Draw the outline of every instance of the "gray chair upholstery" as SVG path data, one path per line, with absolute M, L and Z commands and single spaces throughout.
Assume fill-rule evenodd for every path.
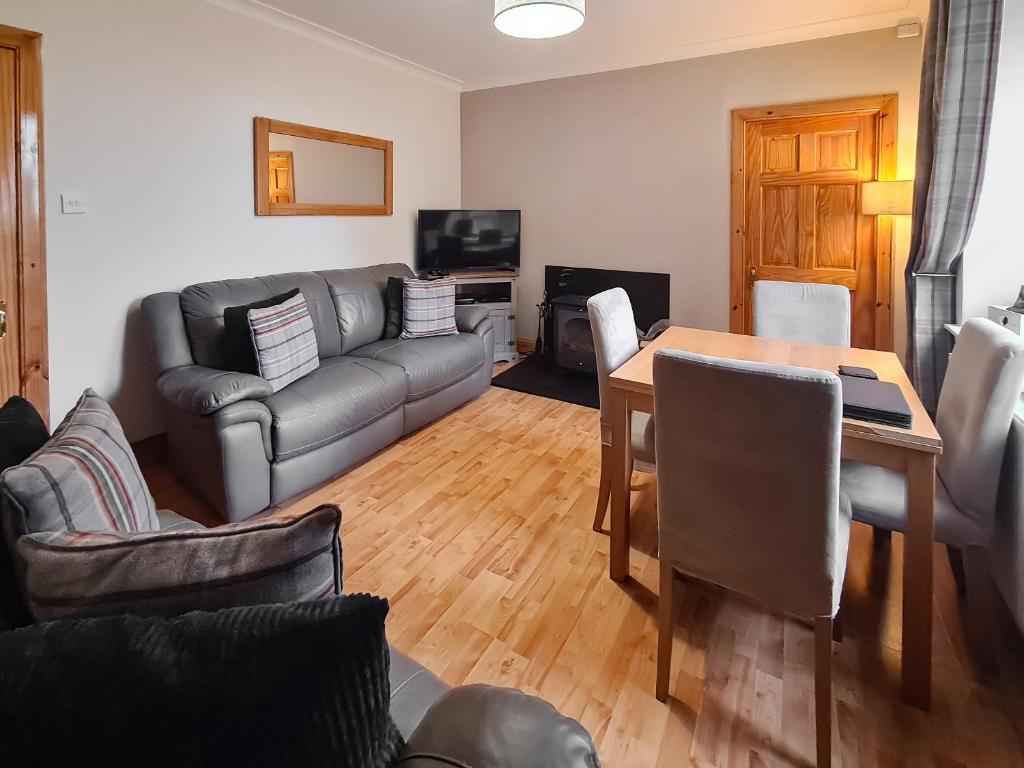
M 807 343 L 849 347 L 851 342 L 851 306 L 849 290 L 845 286 L 808 283 L 763 280 L 754 282 L 753 303 L 754 336 Z
M 594 524 L 595 532 L 602 529 L 610 495 L 611 427 L 607 411 L 610 374 L 640 351 L 631 302 L 625 290 L 617 287 L 592 296 L 587 303 L 595 349 L 601 411 L 600 423 L 602 450 L 600 489 Z M 634 462 L 642 462 L 649 471 L 655 462 L 654 422 L 650 414 L 635 412 L 631 414 L 631 455 Z
M 991 574 L 1020 631 L 1024 633 L 1024 412 L 1019 410 L 1010 430 L 1001 477 L 992 542 Z
M 936 540 L 959 548 L 990 545 L 997 495 L 1008 435 L 1024 379 L 1024 340 L 987 319 L 977 318 L 965 323 L 950 359 L 936 413 L 936 426 L 943 439 L 943 452 L 937 462 L 936 503 Z M 851 500 L 854 519 L 886 530 L 903 531 L 906 515 L 906 483 L 903 475 L 880 467 L 844 462 L 842 470 L 842 488 Z
M 413 273 L 406 264 L 385 264 L 364 268 L 293 273 L 203 283 L 187 287 L 179 293 L 158 293 L 143 299 L 142 310 L 158 369 L 157 389 L 164 404 L 170 463 L 180 478 L 231 522 L 239 521 L 312 488 L 482 393 L 489 387 L 493 365 L 493 326 L 485 309 L 476 306 L 456 307 L 457 336 L 407 340 L 385 340 L 385 291 L 388 277 L 411 277 Z M 223 309 L 273 297 L 298 287 L 307 301 L 317 340 L 321 368 L 276 393 L 258 376 L 225 370 Z
M 850 509 L 839 488 L 842 398 L 838 376 L 823 371 L 720 359 L 674 350 L 656 352 L 653 367 L 659 493 L 658 510 L 660 560 L 658 698 L 665 701 L 669 690 L 675 573 L 679 573 L 743 594 L 776 610 L 814 620 L 816 628 L 816 711 L 819 767 L 830 764 L 830 672 L 832 621 L 838 611 L 849 543 Z
M 937 462 L 935 517 L 935 539 L 963 552 L 968 595 L 980 650 L 986 651 L 985 626 L 988 622 L 989 560 L 995 522 L 996 504 L 1008 436 L 1024 380 L 1024 340 L 987 319 L 973 318 L 964 324 L 950 359 L 936 411 L 936 426 L 943 440 L 943 452 Z M 842 489 L 850 498 L 854 519 L 887 531 L 903 531 L 906 523 L 906 476 L 888 469 L 844 461 L 842 469 Z

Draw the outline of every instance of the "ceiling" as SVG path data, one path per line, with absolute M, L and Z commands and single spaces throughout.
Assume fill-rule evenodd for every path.
M 255 4 L 274 9 L 459 82 L 464 91 L 630 67 L 893 26 L 900 20 L 926 16 L 928 0 L 587 0 L 587 21 L 579 31 L 560 39 L 524 40 L 507 37 L 493 28 L 493 0 L 254 0 Z

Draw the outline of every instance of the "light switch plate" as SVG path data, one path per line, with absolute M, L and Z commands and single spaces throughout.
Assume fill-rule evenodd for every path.
M 86 213 L 88 210 L 88 203 L 84 196 L 79 193 L 66 193 L 61 194 L 62 213 L 69 214 Z

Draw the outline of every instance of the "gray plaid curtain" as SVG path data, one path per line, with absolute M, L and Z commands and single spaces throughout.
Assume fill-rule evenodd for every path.
M 928 410 L 934 411 L 945 372 L 951 340 L 942 325 L 956 321 L 957 269 L 972 227 L 983 178 L 1001 31 L 1003 0 L 932 0 L 922 70 L 911 249 L 906 274 L 909 324 L 908 367 L 915 386 Z

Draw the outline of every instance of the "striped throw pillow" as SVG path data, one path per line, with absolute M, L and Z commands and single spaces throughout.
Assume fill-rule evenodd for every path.
M 69 532 L 31 534 L 18 538 L 17 551 L 23 564 L 26 601 L 36 621 L 127 613 L 172 616 L 195 610 L 210 611 L 232 606 L 317 600 L 342 594 L 341 510 L 335 505 L 324 505 L 300 517 L 289 519 L 265 519 L 196 530 L 151 532 L 138 534 Z
M 318 346 L 313 324 L 302 292 L 294 297 L 272 307 L 249 310 L 248 317 L 259 375 L 269 382 L 275 392 L 319 368 Z
M 11 512 L 15 536 L 34 533 L 80 531 L 135 533 L 160 530 L 154 503 L 131 448 L 114 413 L 103 398 L 88 388 L 46 444 L 21 464 L 7 469 L 2 476 L 2 491 L 5 516 Z
M 411 339 L 434 336 L 458 334 L 455 318 L 455 289 L 456 281 L 452 278 L 433 280 L 407 279 L 404 282 L 403 317 L 402 339 Z

